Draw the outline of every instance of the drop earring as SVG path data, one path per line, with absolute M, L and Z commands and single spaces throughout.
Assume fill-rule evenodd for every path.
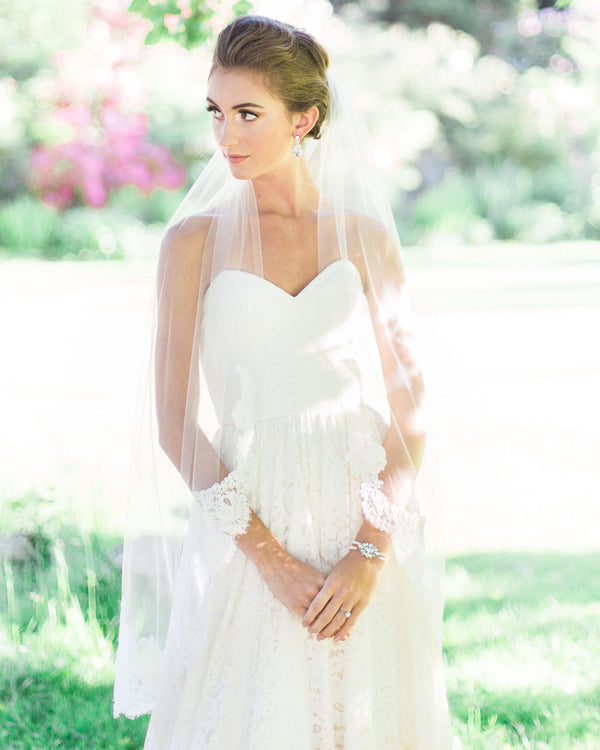
M 292 151 L 293 155 L 297 158 L 299 158 L 303 155 L 304 151 L 303 147 L 300 141 L 300 136 L 295 134 L 294 138 L 295 142 Z

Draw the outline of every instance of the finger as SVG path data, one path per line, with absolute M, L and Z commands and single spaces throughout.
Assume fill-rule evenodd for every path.
M 362 611 L 364 610 L 365 606 L 358 601 L 351 610 L 351 616 L 347 618 L 338 631 L 335 633 L 334 638 L 336 641 L 345 640 L 349 635 Z
M 315 633 L 319 633 L 328 626 L 334 619 L 342 606 L 343 599 L 338 596 L 334 596 L 329 601 L 309 627 L 309 631 Z M 342 623 L 338 620 L 338 626 Z
M 304 616 L 302 621 L 303 627 L 310 627 L 323 610 L 328 604 L 331 598 L 331 592 L 324 589 L 321 589 L 314 599 L 313 599 Z
M 322 628 L 318 633 L 317 640 L 322 640 L 326 638 L 335 636 L 343 627 L 349 618 L 344 613 L 344 611 L 348 612 L 352 611 L 350 609 L 342 606 L 334 615 L 329 623 Z
M 336 597 L 330 601 L 327 607 L 314 622 L 310 629 L 312 632 L 316 632 L 323 637 L 330 637 L 336 633 L 342 626 L 348 617 L 343 613 L 346 612 L 351 614 L 353 605 L 340 597 Z

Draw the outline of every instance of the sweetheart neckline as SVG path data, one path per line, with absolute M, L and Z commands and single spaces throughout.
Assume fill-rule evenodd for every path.
M 348 264 L 353 268 L 362 288 L 362 278 L 356 264 L 347 258 L 339 258 L 330 262 L 309 281 L 300 291 L 295 294 L 291 294 L 277 284 L 259 275 L 252 272 L 239 269 L 224 269 L 218 272 L 213 280 L 204 293 L 205 297 L 215 282 L 222 274 L 229 273 L 235 273 L 250 277 L 256 278 L 259 282 L 263 282 L 272 287 L 290 300 L 297 300 L 328 271 L 327 270 L 340 263 Z

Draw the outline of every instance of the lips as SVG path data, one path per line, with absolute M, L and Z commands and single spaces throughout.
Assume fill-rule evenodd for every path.
M 225 158 L 229 161 L 230 164 L 239 164 L 244 161 L 247 157 L 247 155 L 227 154 L 225 154 Z

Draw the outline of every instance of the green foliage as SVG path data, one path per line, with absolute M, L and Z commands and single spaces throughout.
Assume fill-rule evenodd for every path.
M 157 2 L 150 0 L 132 0 L 128 8 L 130 12 L 137 13 L 150 22 L 151 26 L 145 40 L 147 44 L 154 44 L 173 39 L 188 50 L 198 46 L 214 38 L 216 28 L 222 25 L 229 17 L 246 14 L 253 6 L 247 0 L 207 2 L 203 0 L 188 0 L 184 2 L 173 0 L 164 0 Z
M 600 6 L 588 0 L 554 3 L 525 0 L 440 0 L 363 3 L 339 0 L 332 4 L 347 26 L 331 45 L 324 28 L 322 41 L 334 51 L 336 74 L 365 110 L 378 152 L 382 154 L 388 190 L 404 244 L 485 243 L 497 239 L 538 242 L 600 238 L 600 160 L 597 133 L 600 128 L 600 64 L 596 49 L 600 31 Z M 34 144 L 53 145 L 65 136 L 49 116 L 46 96 L 53 73 L 52 53 L 73 48 L 90 20 L 90 5 L 60 0 L 56 14 L 52 3 L 26 0 L 7 9 L 0 21 L 0 104 L 3 126 L 0 132 L 0 252 L 55 258 L 121 258 L 129 255 L 132 231 L 141 237 L 144 223 L 163 223 L 180 194 L 168 198 L 162 190 L 147 197 L 135 189 L 111 190 L 108 211 L 67 210 L 61 219 L 27 200 L 30 152 Z M 192 179 L 213 147 L 209 121 L 203 110 L 202 93 L 210 59 L 208 45 L 201 46 L 234 14 L 246 12 L 248 3 L 134 0 L 130 8 L 145 17 L 151 30 L 146 41 L 177 41 L 130 49 L 139 86 L 147 91 L 148 139 L 167 146 Z
M 508 58 L 499 47 L 506 45 L 506 24 L 524 12 L 553 7 L 560 11 L 571 6 L 571 0 L 488 0 L 403 0 L 399 2 L 392 0 L 381 0 L 369 3 L 361 3 L 356 0 L 331 0 L 333 6 L 339 13 L 352 15 L 358 4 L 369 19 L 388 24 L 400 23 L 416 29 L 426 27 L 432 23 L 443 24 L 465 32 L 477 39 L 485 53 L 490 52 Z M 535 41 L 534 46 L 529 39 L 528 54 L 537 52 L 539 40 Z
M 181 192 L 157 190 L 142 199 L 134 187 L 127 187 L 117 191 L 111 198 L 110 206 L 100 211 L 86 207 L 75 207 L 62 214 L 29 195 L 22 196 L 10 203 L 0 205 L 0 256 L 32 257 L 53 260 L 118 260 L 146 255 L 156 249 L 158 234 L 182 197 Z
M 394 198 L 393 209 L 404 244 L 470 243 L 479 244 L 496 239 L 543 243 L 563 239 L 597 239 L 600 235 L 600 204 L 597 131 L 600 126 L 598 60 L 591 52 L 600 24 L 600 8 L 575 0 L 567 12 L 529 10 L 495 24 L 494 54 L 483 54 L 483 41 L 439 23 L 412 30 L 400 24 L 380 28 L 361 23 L 361 46 L 353 48 L 346 72 L 346 85 L 369 94 L 361 99 L 371 113 L 369 124 L 379 149 L 396 157 L 396 167 L 389 170 L 389 192 Z M 373 69 L 379 70 L 377 91 L 368 88 Z

